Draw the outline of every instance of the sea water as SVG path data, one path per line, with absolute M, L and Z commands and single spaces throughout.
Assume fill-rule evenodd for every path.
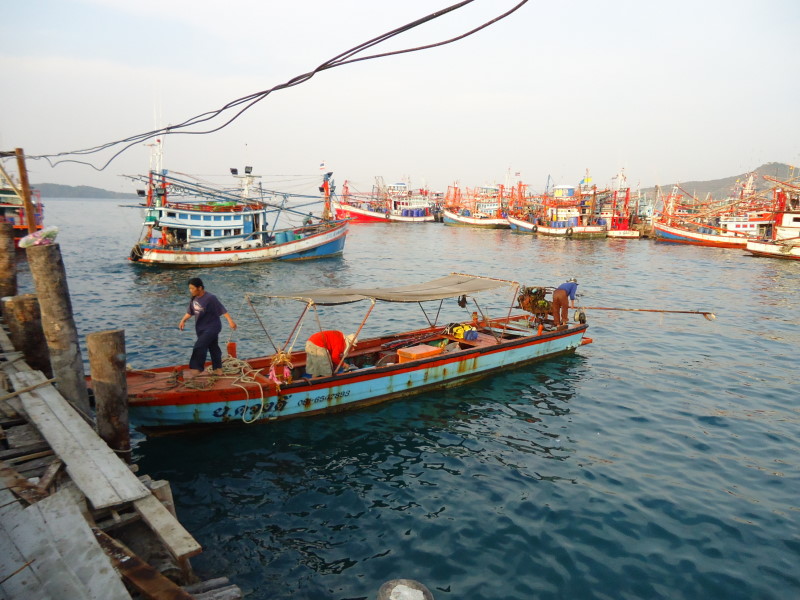
M 371 599 L 385 580 L 408 577 L 424 583 L 438 599 L 737 599 L 800 598 L 800 389 L 798 377 L 800 263 L 750 257 L 744 251 L 681 246 L 645 240 L 565 240 L 430 224 L 353 225 L 342 257 L 297 263 L 269 263 L 208 269 L 168 270 L 136 266 L 125 260 L 141 232 L 141 212 L 111 200 L 48 200 L 46 223 L 57 226 L 79 333 L 124 327 L 129 361 L 137 368 L 187 363 L 194 335 L 176 328 L 188 302 L 187 279 L 199 275 L 242 326 L 233 337 L 224 324 L 223 338 L 238 341 L 240 358 L 272 352 L 272 334 L 293 325 L 298 312 L 247 298 L 245 294 L 326 286 L 402 285 L 458 271 L 516 280 L 526 285 L 555 286 L 574 275 L 579 280 L 580 306 L 713 311 L 718 318 L 712 322 L 698 315 L 587 309 L 590 344 L 573 354 L 502 373 L 477 383 L 342 414 L 186 436 L 147 439 L 137 434 L 134 457 L 145 474 L 171 482 L 179 517 L 205 550 L 191 562 L 203 578 L 227 576 L 247 592 L 247 599 Z M 417 305 L 379 305 L 370 319 L 386 330 L 423 325 Z M 355 318 L 322 323 L 355 330 L 364 311 Z M 23 265 L 21 286 L 31 286 Z

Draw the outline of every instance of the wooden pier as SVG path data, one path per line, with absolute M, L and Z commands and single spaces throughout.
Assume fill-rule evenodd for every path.
M 0 600 L 117 600 L 137 598 L 160 600 L 237 600 L 243 592 L 224 577 L 199 582 L 188 561 L 203 549 L 177 519 L 169 483 L 137 475 L 137 466 L 131 464 L 127 415 L 114 414 L 128 397 L 124 384 L 124 336 L 109 331 L 89 335 L 90 362 L 94 365 L 92 352 L 110 352 L 98 357 L 97 422 L 93 419 L 60 248 L 55 244 L 31 246 L 26 252 L 37 295 L 17 296 L 15 236 L 11 223 L 1 222 L 0 227 L 0 310 L 10 326 L 8 333 L 0 320 Z M 35 233 L 22 149 L 16 149 L 22 186 L 14 191 L 25 201 L 29 233 Z M 113 368 L 122 368 L 122 375 L 113 372 Z
M 231 600 L 242 597 L 240 589 L 222 578 L 198 584 L 187 559 L 203 550 L 176 518 L 169 483 L 134 474 L 137 467 L 125 463 L 95 432 L 93 427 L 66 401 L 41 372 L 32 370 L 12 345 L 5 331 L 0 327 L 0 470 L 0 595 L 4 598 L 130 599 L 132 591 L 146 598 L 171 599 Z

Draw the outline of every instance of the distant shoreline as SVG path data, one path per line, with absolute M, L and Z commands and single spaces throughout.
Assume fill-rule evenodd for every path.
M 114 192 L 90 186 L 75 186 L 47 183 L 32 186 L 40 192 L 42 198 L 82 198 L 123 199 L 130 200 L 140 198 L 136 193 Z M 680 182 L 681 187 L 701 199 L 709 194 L 716 198 L 727 198 L 737 184 L 747 178 L 748 173 L 741 174 L 713 180 Z M 763 181 L 762 176 L 766 174 L 781 180 L 789 179 L 794 168 L 784 163 L 770 162 L 762 165 L 752 171 L 758 175 L 755 182 L 756 189 L 762 191 L 767 189 L 771 186 Z M 656 186 L 640 187 L 632 181 L 628 181 L 634 189 L 639 188 L 642 193 L 652 195 L 656 193 Z M 661 189 L 668 190 L 678 181 L 664 185 L 660 185 Z
M 46 183 L 33 185 L 34 189 L 38 190 L 42 198 L 91 198 L 114 199 L 135 199 L 139 197 L 136 193 L 128 193 L 114 192 L 90 186 L 74 186 Z

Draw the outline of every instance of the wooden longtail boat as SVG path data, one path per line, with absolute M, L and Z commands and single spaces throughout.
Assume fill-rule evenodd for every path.
M 271 355 L 246 361 L 226 358 L 221 376 L 204 375 L 190 379 L 183 378 L 185 366 L 158 368 L 146 371 L 129 371 L 127 377 L 131 423 L 148 434 L 223 425 L 259 423 L 344 410 L 471 382 L 505 369 L 572 352 L 587 342 L 585 320 L 555 330 L 548 315 L 533 309 L 524 294 L 535 288 L 521 288 L 516 282 L 462 274 L 453 274 L 426 283 L 381 289 L 321 289 L 256 297 L 289 300 L 302 304 L 300 316 L 284 346 Z M 457 298 L 460 307 L 466 307 L 467 296 L 505 288 L 514 294 L 505 316 L 490 318 L 482 307 L 465 324 L 436 325 L 423 309 L 427 327 L 363 340 L 357 337 L 377 304 L 437 302 L 441 311 L 443 300 Z M 356 347 L 350 347 L 337 365 L 331 365 L 332 376 L 305 377 L 306 351 L 292 351 L 291 345 L 304 320 L 316 307 L 360 302 L 370 303 L 356 333 Z M 512 315 L 516 303 L 531 312 Z

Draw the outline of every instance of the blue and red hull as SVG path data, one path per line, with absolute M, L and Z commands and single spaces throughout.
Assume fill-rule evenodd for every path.
M 458 350 L 404 363 L 383 360 L 329 377 L 303 378 L 279 388 L 262 373 L 249 380 L 222 377 L 205 390 L 185 389 L 174 385 L 176 375 L 181 369 L 155 369 L 150 376 L 133 373 L 128 375 L 131 423 L 145 431 L 153 431 L 250 422 L 267 422 L 301 416 L 308 416 L 370 405 L 427 391 L 455 386 L 480 379 L 496 372 L 573 351 L 583 343 L 587 325 L 583 324 L 565 330 L 540 333 L 519 331 L 507 339 L 481 332 L 479 341 L 474 343 L 458 340 Z M 434 330 L 421 330 L 391 337 L 359 342 L 359 353 L 364 356 L 377 353 L 389 341 L 411 335 L 437 334 Z M 249 361 L 253 371 L 268 372 L 270 357 Z M 305 353 L 296 353 L 291 357 L 295 367 L 304 364 Z M 495 331 L 503 325 L 493 321 Z M 520 316 L 510 320 L 519 322 Z M 169 379 L 173 387 L 165 384 Z M 157 390 L 163 385 L 163 393 Z

